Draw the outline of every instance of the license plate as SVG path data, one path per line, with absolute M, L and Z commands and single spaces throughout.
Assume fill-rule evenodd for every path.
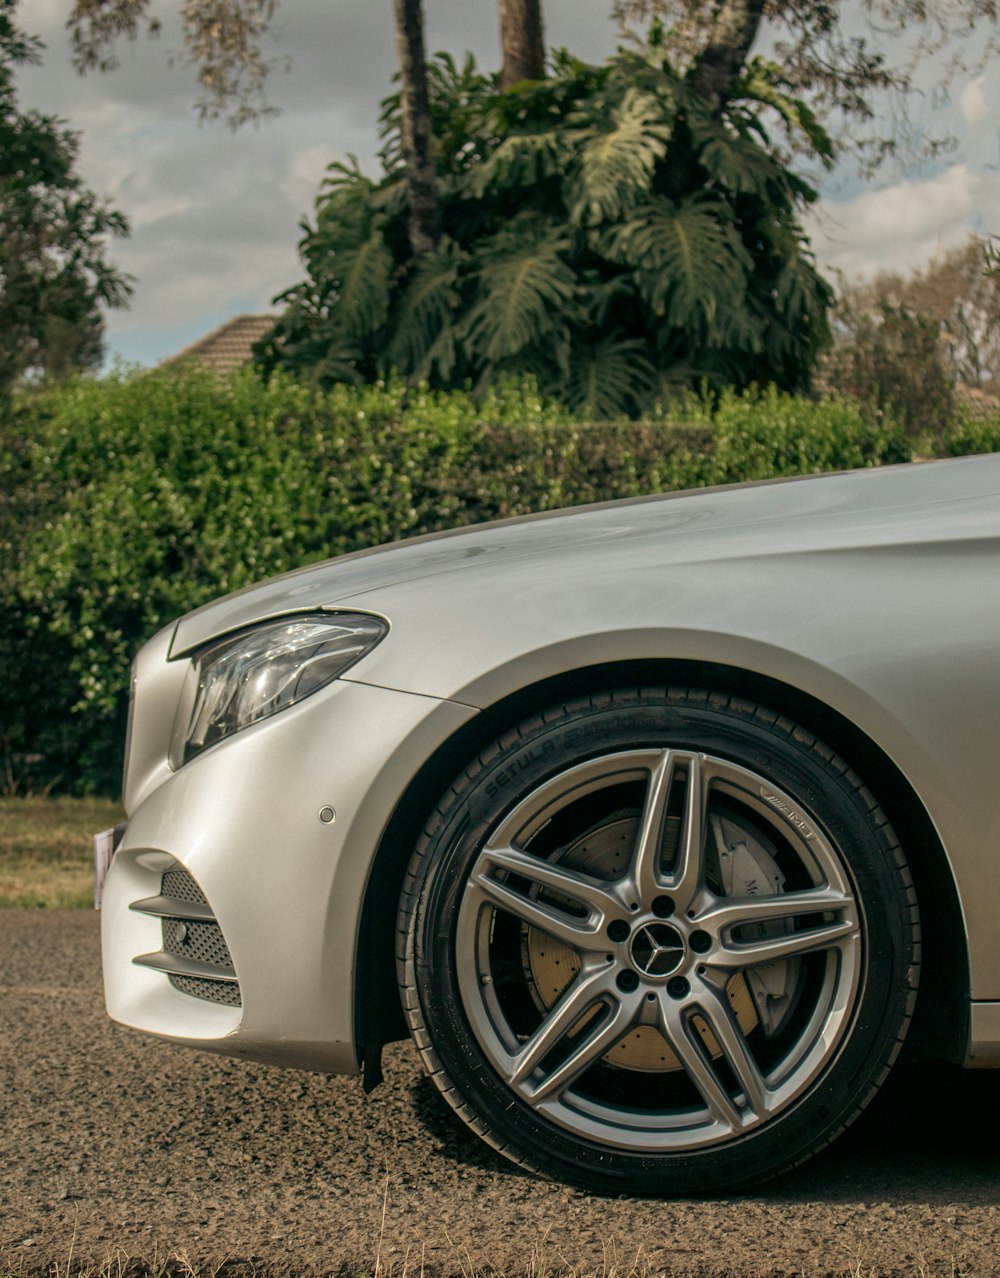
M 113 858 L 115 847 L 115 827 L 96 833 L 93 837 L 93 844 L 95 875 L 95 909 L 100 909 L 104 882 Z

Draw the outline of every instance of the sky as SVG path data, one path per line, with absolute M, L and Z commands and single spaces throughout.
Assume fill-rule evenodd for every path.
M 283 0 L 275 21 L 270 51 L 290 68 L 274 70 L 267 90 L 280 115 L 234 133 L 222 121 L 199 125 L 193 105 L 198 93 L 193 69 L 183 64 L 176 16 L 180 0 L 153 0 L 165 28 L 158 39 L 121 44 L 117 71 L 80 77 L 72 70 L 64 24 L 71 0 L 20 0 L 19 23 L 47 43 L 42 66 L 18 72 L 20 103 L 63 117 L 82 136 L 78 171 L 88 185 L 127 215 L 132 236 L 113 245 L 112 260 L 136 279 L 130 308 L 107 316 L 108 359 L 152 366 L 239 313 L 273 311 L 273 297 L 303 277 L 296 247 L 327 165 L 352 153 L 376 175 L 378 103 L 388 90 L 396 61 L 390 0 Z M 857 280 L 883 269 L 906 271 L 924 266 L 971 235 L 1000 231 L 1000 60 L 979 75 L 958 77 L 944 103 L 930 92 L 913 104 L 916 125 L 955 136 L 958 150 L 941 161 L 863 181 L 849 163 L 823 179 L 820 202 L 805 221 L 821 267 Z M 494 69 L 500 59 L 495 0 L 426 0 L 427 48 L 474 53 L 481 66 Z M 614 51 L 617 30 L 607 17 L 611 0 L 545 0 L 546 40 L 596 62 Z

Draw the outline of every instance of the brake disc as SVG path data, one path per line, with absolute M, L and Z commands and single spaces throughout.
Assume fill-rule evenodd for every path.
M 712 816 L 711 827 L 719 862 L 722 895 L 748 897 L 770 894 L 782 894 L 785 878 L 772 855 L 754 835 L 731 818 Z M 779 1031 L 790 1011 L 800 969 L 800 959 L 759 964 L 747 969 L 744 974 L 759 1022 L 766 1036 L 771 1037 Z M 774 937 L 790 930 L 792 920 L 776 920 L 736 930 L 735 938 L 749 942 Z
M 773 857 L 749 831 L 727 818 L 712 817 L 711 832 L 717 851 L 719 881 L 711 885 L 721 896 L 751 896 L 781 892 L 784 879 Z M 726 992 L 741 1032 L 747 1036 L 759 1023 L 769 1036 L 777 1030 L 789 1008 L 793 983 L 790 962 L 766 964 L 731 977 Z M 619 815 L 590 830 L 556 854 L 554 861 L 609 882 L 625 874 L 638 836 L 639 817 L 631 812 Z M 522 937 L 522 969 L 539 1012 L 547 1012 L 578 974 L 580 965 L 575 950 L 538 929 L 528 926 Z M 603 1059 L 613 1066 L 645 1072 L 664 1072 L 682 1069 L 679 1060 L 657 1029 L 644 1025 L 626 1035 Z M 680 837 L 680 820 L 668 817 L 663 848 L 669 859 Z M 710 1054 L 717 1058 L 722 1053 L 708 1025 L 698 1019 L 695 1023 Z M 786 923 L 767 924 L 763 936 L 786 927 Z

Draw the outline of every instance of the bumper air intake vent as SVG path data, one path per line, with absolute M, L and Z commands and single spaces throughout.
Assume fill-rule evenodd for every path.
M 131 903 L 131 909 L 162 919 L 163 950 L 135 957 L 132 962 L 164 973 L 175 988 L 184 993 L 208 1001 L 233 1006 L 241 1006 L 241 993 L 232 958 L 222 932 L 200 887 L 187 871 L 178 866 L 162 873 L 160 895 Z

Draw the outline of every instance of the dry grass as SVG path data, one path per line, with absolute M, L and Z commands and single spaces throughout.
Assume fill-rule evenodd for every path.
M 387 1173 L 383 1196 L 383 1210 L 373 1264 L 358 1266 L 334 1259 L 317 1269 L 310 1266 L 307 1273 L 316 1278 L 963 1278 L 963 1270 L 953 1261 L 931 1265 L 919 1260 L 905 1268 L 886 1269 L 870 1264 L 858 1250 L 845 1265 L 842 1259 L 831 1264 L 788 1269 L 761 1262 L 749 1269 L 716 1266 L 703 1257 L 689 1265 L 655 1264 L 641 1247 L 620 1246 L 614 1237 L 604 1243 L 602 1262 L 592 1267 L 571 1264 L 550 1244 L 550 1226 L 536 1240 L 527 1264 L 513 1269 L 474 1259 L 466 1247 L 456 1247 L 444 1229 L 452 1255 L 428 1264 L 425 1244 L 419 1231 L 402 1259 L 386 1260 L 383 1255 L 389 1178 Z M 185 1248 L 161 1252 L 155 1245 L 152 1256 L 137 1257 L 118 1244 L 108 1247 L 102 1260 L 85 1259 L 77 1254 L 77 1227 L 75 1225 L 65 1260 L 39 1264 L 40 1259 L 22 1252 L 12 1264 L 9 1257 L 0 1257 L 0 1278 L 301 1278 L 300 1271 L 286 1260 L 272 1264 L 261 1258 L 244 1259 L 230 1255 L 212 1260 L 193 1259 Z
M 0 1264 L 0 1278 L 219 1278 L 224 1274 L 229 1278 L 266 1278 L 272 1271 L 261 1271 L 251 1262 L 231 1262 L 227 1259 L 213 1263 L 193 1263 L 184 1250 L 160 1257 L 155 1251 L 150 1258 L 135 1258 L 120 1246 L 110 1247 L 104 1260 L 82 1259 L 77 1257 L 72 1247 L 66 1259 L 41 1266 L 35 1261 L 18 1261 L 13 1264 Z
M 473 1266 L 468 1259 L 457 1254 L 445 1268 L 426 1264 L 419 1246 L 402 1261 L 387 1265 L 377 1260 L 372 1269 L 335 1263 L 316 1272 L 323 1278 L 524 1278 L 961 1278 L 962 1271 L 953 1263 L 938 1266 L 914 1265 L 890 1270 L 854 1263 L 789 1270 L 760 1266 L 753 1272 L 707 1266 L 702 1262 L 688 1268 L 654 1266 L 639 1252 L 628 1258 L 618 1255 L 616 1248 L 609 1248 L 603 1266 L 584 1269 L 565 1264 L 557 1255 L 547 1254 L 544 1239 L 526 1268 L 513 1271 L 487 1263 Z M 0 1278 L 298 1278 L 295 1265 L 229 1257 L 209 1262 L 194 1260 L 184 1251 L 142 1258 L 131 1255 L 121 1247 L 111 1247 L 103 1260 L 80 1259 L 71 1251 L 64 1261 L 40 1265 L 37 1260 L 0 1263 Z
M 124 817 L 119 804 L 105 799 L 78 799 L 0 798 L 0 907 L 82 908 L 93 905 L 93 867 L 92 834 L 119 822 Z

